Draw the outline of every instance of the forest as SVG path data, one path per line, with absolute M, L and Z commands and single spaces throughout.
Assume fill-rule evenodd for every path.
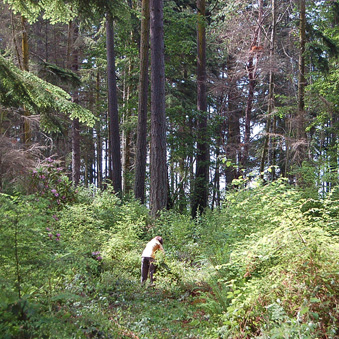
M 58 338 L 229 339 L 339 339 L 339 0 L 0 0 L 0 337 L 4 339 Z M 155 282 L 140 283 L 142 252 L 149 240 L 157 236 L 162 236 L 164 251 L 156 252 Z

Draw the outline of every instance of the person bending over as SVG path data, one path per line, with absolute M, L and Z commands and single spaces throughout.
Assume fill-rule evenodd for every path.
M 156 267 L 155 264 L 155 253 L 160 249 L 163 253 L 164 251 L 163 244 L 163 240 L 161 236 L 157 236 L 152 239 L 152 240 L 148 242 L 145 248 L 142 253 L 141 268 L 141 283 L 143 284 L 147 279 L 148 274 L 149 274 L 151 283 L 153 283 L 154 279 L 154 275 Z

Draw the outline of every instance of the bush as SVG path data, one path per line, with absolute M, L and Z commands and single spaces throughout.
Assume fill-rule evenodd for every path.
M 203 294 L 205 301 L 200 306 L 218 320 L 220 326 L 214 329 L 214 334 L 223 338 L 266 337 L 281 337 L 281 329 L 285 327 L 286 333 L 303 333 L 308 338 L 328 336 L 334 338 L 339 328 L 338 320 L 334 315 L 333 310 L 338 309 L 338 276 L 335 268 L 339 259 L 339 247 L 335 237 L 328 233 L 327 212 L 323 210 L 310 218 L 310 212 L 313 207 L 321 208 L 328 205 L 328 201 L 316 202 L 302 200 L 301 193 L 282 185 L 275 184 L 247 191 L 233 192 L 229 197 L 226 209 L 217 214 L 210 215 L 203 221 L 205 225 L 212 225 L 202 234 L 203 244 L 210 244 L 204 251 L 215 267 L 215 273 L 209 277 L 211 289 Z M 219 247 L 224 248 L 223 252 L 218 251 Z
M 68 177 L 64 173 L 63 168 L 60 167 L 59 162 L 51 158 L 47 158 L 40 166 L 31 172 L 31 178 L 30 187 L 32 191 L 41 197 L 50 200 L 50 208 L 56 208 L 61 207 L 66 204 L 69 204 L 75 201 L 76 195 L 76 191 Z

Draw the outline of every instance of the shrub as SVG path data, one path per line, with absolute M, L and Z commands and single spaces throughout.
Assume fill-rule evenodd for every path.
M 286 330 L 285 334 L 302 333 L 306 338 L 323 337 L 328 336 L 334 338 L 339 326 L 338 320 L 332 311 L 338 309 L 338 276 L 335 268 L 339 259 L 338 244 L 335 237 L 328 233 L 327 212 L 321 208 L 329 205 L 328 201 L 314 202 L 302 199 L 299 192 L 276 184 L 247 191 L 233 192 L 229 197 L 226 209 L 202 222 L 206 225 L 213 225 L 202 234 L 203 244 L 209 244 L 209 248 L 203 249 L 215 268 L 215 273 L 209 277 L 211 291 L 204 293 L 205 302 L 201 306 L 218 320 L 219 324 L 214 333 L 224 338 L 265 337 L 280 337 L 282 327 Z M 310 212 L 315 206 L 321 209 L 321 213 L 312 214 L 310 219 Z M 221 246 L 225 249 L 223 253 L 216 250 Z M 332 219 L 332 224 L 338 221 Z
M 52 208 L 62 207 L 63 205 L 68 204 L 75 201 L 76 196 L 76 192 L 71 182 L 68 177 L 64 173 L 64 171 L 59 162 L 51 158 L 47 158 L 40 166 L 31 172 L 31 180 L 30 184 L 31 190 L 41 197 L 49 200 Z

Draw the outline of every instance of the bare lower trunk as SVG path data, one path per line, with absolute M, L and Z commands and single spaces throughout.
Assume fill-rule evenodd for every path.
M 168 189 L 166 157 L 166 127 L 165 104 L 165 78 L 164 55 L 164 42 L 163 19 L 163 0 L 150 0 L 150 12 L 151 24 L 150 28 L 151 42 L 151 132 L 151 142 L 150 163 L 151 169 L 150 206 L 152 215 L 156 216 L 160 210 L 166 208 L 168 196 Z
M 112 177 L 113 187 L 116 193 L 121 194 L 122 189 L 121 166 L 120 134 L 119 129 L 118 103 L 117 100 L 117 89 L 115 69 L 115 62 L 114 39 L 113 20 L 108 14 L 106 24 L 106 37 L 107 59 L 108 104 L 109 118 L 110 149 L 112 170 Z
M 145 187 L 146 167 L 147 145 L 147 115 L 148 93 L 148 86 L 149 46 L 150 24 L 150 15 L 149 0 L 143 0 L 142 5 L 141 39 L 140 54 L 140 67 L 139 90 L 138 124 L 137 136 L 136 155 L 135 173 L 134 194 L 135 198 L 140 200 L 143 204 L 145 201 Z
M 195 217 L 199 209 L 200 214 L 208 205 L 209 164 L 209 148 L 207 124 L 207 106 L 206 83 L 206 45 L 205 14 L 206 16 L 205 0 L 197 0 L 198 15 L 197 42 L 198 46 L 197 57 L 197 108 L 200 113 L 197 128 L 197 134 L 198 136 L 197 145 L 196 168 L 195 183 L 192 208 L 192 216 Z

